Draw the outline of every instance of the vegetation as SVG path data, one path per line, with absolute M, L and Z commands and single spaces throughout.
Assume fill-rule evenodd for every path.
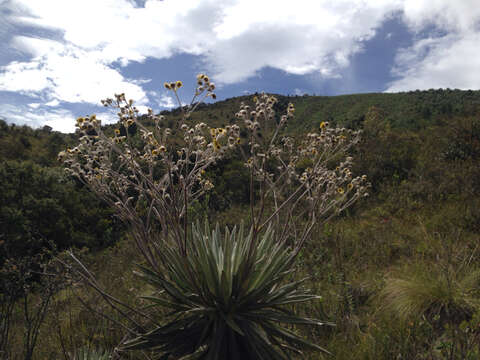
M 289 326 L 290 331 L 328 350 L 333 356 L 309 352 L 310 358 L 361 359 L 477 359 L 480 353 L 479 344 L 480 333 L 478 236 L 480 220 L 479 191 L 480 122 L 478 118 L 479 91 L 432 90 L 397 94 L 369 94 L 334 97 L 277 97 L 276 112 L 281 114 L 291 101 L 295 108 L 295 120 L 289 121 L 286 130 L 293 134 L 318 129 L 322 121 L 363 130 L 362 140 L 352 152 L 354 174 L 366 174 L 372 185 L 369 198 L 360 205 L 353 205 L 341 216 L 316 230 L 314 238 L 297 254 L 298 268 L 292 275 L 294 280 L 310 277 L 303 285 L 322 297 L 322 301 L 293 305 L 291 309 L 307 318 L 317 318 L 334 323 L 336 327 L 319 327 Z M 82 225 L 75 223 L 64 227 L 77 233 L 74 243 L 70 234 L 55 237 L 54 230 L 42 221 L 45 209 L 63 207 L 69 210 L 55 212 L 60 222 L 83 221 L 85 215 L 72 219 L 71 206 L 85 212 L 100 211 L 98 206 L 88 206 L 95 198 L 80 184 L 64 179 L 54 160 L 57 152 L 76 145 L 72 137 L 43 129 L 37 130 L 0 123 L 0 135 L 2 163 L 2 190 L 1 251 L 5 255 L 7 247 L 34 250 L 38 241 L 54 240 L 59 248 L 75 245 L 90 247 L 93 251 L 82 255 L 82 259 L 108 294 L 128 304 L 147 305 L 138 295 L 149 296 L 155 289 L 140 282 L 132 274 L 133 262 L 143 262 L 120 228 L 115 228 L 113 219 L 107 207 Z M 64 289 L 53 298 L 38 337 L 33 358 L 73 358 L 74 351 L 88 343 L 93 348 L 113 349 L 122 339 L 123 333 L 112 327 L 113 321 L 122 321 L 117 313 L 106 308 L 99 295 L 78 284 Z M 229 161 L 219 160 L 214 168 L 207 169 L 204 177 L 216 185 L 208 196 L 190 203 L 192 218 L 205 213 L 211 223 L 233 226 L 235 219 L 249 217 L 248 178 L 240 157 Z M 210 105 L 200 105 L 191 117 L 192 124 L 201 121 L 215 128 L 230 125 L 243 98 L 236 98 Z M 24 358 L 22 307 L 20 300 L 12 307 L 8 345 L 11 358 Z M 111 227 L 111 240 L 102 241 L 105 230 L 93 230 L 103 220 Z M 15 214 L 22 228 L 31 229 L 23 233 L 3 214 Z M 29 301 L 32 305 L 41 304 L 40 292 L 33 291 Z M 182 114 L 178 108 L 166 117 L 175 122 Z M 85 310 L 85 305 L 108 316 L 108 320 Z M 60 138 L 51 152 L 46 150 L 53 136 Z M 43 194 L 40 198 L 16 200 L 27 194 Z M 31 201 L 43 198 L 54 200 L 41 206 Z M 22 171 L 34 178 L 20 182 Z M 113 129 L 107 127 L 104 131 L 113 135 Z M 134 352 L 122 356 L 134 359 Z M 116 241 L 110 248 L 101 248 Z M 242 142 L 248 134 L 241 133 Z
M 146 118 L 156 124 L 152 130 L 144 124 L 132 102 L 120 94 L 101 102 L 118 110 L 119 122 L 111 137 L 105 133 L 95 115 L 78 118 L 76 125 L 81 135 L 79 146 L 59 152 L 59 159 L 67 165 L 67 171 L 89 187 L 109 204 L 126 224 L 146 265 L 141 267 L 143 274 L 163 297 L 148 297 L 157 304 L 173 309 L 174 319 L 166 324 L 154 314 L 116 300 L 114 306 L 109 294 L 103 291 L 87 268 L 72 254 L 79 267 L 79 277 L 104 297 L 114 309 L 128 321 L 126 340 L 119 343 L 119 349 L 146 349 L 161 357 L 212 359 L 232 358 L 265 359 L 290 358 L 287 349 L 301 354 L 302 347 L 323 350 L 318 346 L 310 344 L 276 323 L 323 325 L 320 321 L 297 316 L 283 306 L 317 298 L 296 289 L 300 282 L 285 285 L 281 282 L 293 270 L 297 256 L 318 224 L 340 213 L 366 194 L 368 186 L 365 176 L 352 177 L 352 158 L 346 152 L 359 141 L 359 131 L 328 127 L 326 122 L 321 123 L 319 132 L 311 132 L 298 139 L 284 135 L 285 125 L 294 113 L 293 103 L 288 105 L 286 113 L 277 118 L 273 108 L 278 99 L 265 94 L 254 97 L 252 106 L 242 103 L 236 116 L 241 122 L 221 128 L 208 127 L 204 122 L 189 124 L 188 120 L 196 107 L 195 99 L 214 95 L 214 85 L 205 74 L 197 76 L 198 86 L 190 106 L 182 109 L 183 118 L 171 128 L 162 125 L 167 119 L 162 115 L 156 116 L 150 109 Z M 237 147 L 249 174 L 250 215 L 244 219 L 250 228 L 249 235 L 226 228 L 222 235 L 218 227 L 212 234 L 207 230 L 202 234 L 196 226 L 189 231 L 192 212 L 189 205 L 205 196 L 214 186 L 204 175 L 207 169 Z M 181 82 L 164 84 L 177 97 Z M 144 319 L 136 319 L 126 314 L 124 308 Z M 247 135 L 244 144 L 240 135 L 242 128 Z M 154 323 L 155 330 L 145 330 Z
M 327 351 L 319 346 L 305 341 L 293 332 L 275 322 L 286 324 L 328 325 L 317 320 L 299 317 L 287 309 L 281 309 L 282 305 L 298 303 L 319 298 L 299 288 L 301 281 L 286 283 L 282 282 L 288 275 L 296 257 L 279 243 L 271 227 L 265 232 L 250 256 L 247 255 L 253 242 L 253 231 L 246 235 L 243 225 L 230 231 L 227 227 L 222 235 L 219 227 L 211 231 L 207 227 L 203 232 L 198 224 L 193 226 L 188 244 L 188 258 L 168 248 L 161 256 L 163 261 L 169 264 L 165 274 L 140 266 L 142 277 L 154 287 L 168 294 L 168 301 L 163 297 L 153 296 L 143 297 L 149 302 L 169 309 L 169 316 L 172 320 L 126 343 L 125 349 L 152 349 L 179 359 L 191 354 L 200 359 L 286 359 L 290 356 L 287 350 L 301 354 L 304 349 Z M 287 349 L 285 341 L 291 345 Z

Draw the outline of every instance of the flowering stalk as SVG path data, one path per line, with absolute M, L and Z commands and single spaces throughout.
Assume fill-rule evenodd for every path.
M 77 127 L 82 135 L 78 146 L 60 153 L 58 157 L 66 162 L 68 171 L 77 177 L 117 210 L 118 216 L 132 227 L 132 234 L 142 254 L 153 266 L 158 267 L 154 253 L 164 244 L 172 241 L 185 256 L 188 226 L 188 205 L 214 186 L 202 176 L 207 168 L 223 157 L 227 150 L 238 146 L 250 173 L 250 219 L 255 238 L 268 224 L 273 223 L 279 241 L 286 242 L 289 238 L 298 253 L 314 226 L 341 212 L 367 193 L 368 184 L 365 176 L 353 177 L 351 171 L 353 159 L 347 155 L 348 150 L 359 141 L 360 132 L 342 128 L 331 128 L 328 123 L 322 121 L 318 132 L 310 132 L 300 141 L 282 134 L 288 121 L 292 119 L 295 111 L 293 104 L 289 104 L 284 115 L 277 117 L 274 108 L 277 98 L 263 94 L 253 98 L 253 108 L 243 102 L 237 115 L 248 133 L 246 145 L 241 143 L 239 124 L 216 129 L 201 123 L 190 126 L 186 122 L 201 100 L 207 97 L 215 98 L 215 86 L 206 75 L 200 74 L 197 78 L 198 86 L 189 106 L 183 107 L 177 92 L 183 85 L 180 81 L 164 84 L 167 90 L 173 91 L 183 115 L 182 119 L 173 130 L 164 126 L 164 115 L 154 115 L 150 108 L 146 117 L 156 123 L 153 131 L 143 125 L 132 100 L 127 101 L 123 93 L 102 101 L 105 106 L 118 110 L 119 123 L 112 137 L 105 134 L 95 116 L 77 119 Z M 181 134 L 183 142 L 179 143 L 172 133 Z M 132 136 L 136 131 L 141 136 Z M 259 194 L 257 199 L 255 189 Z
M 348 154 L 348 150 L 359 141 L 360 132 L 342 128 L 331 128 L 327 122 L 322 122 L 318 132 L 308 133 L 303 139 L 297 140 L 291 137 L 282 135 L 286 124 L 293 116 L 295 110 L 293 104 L 289 104 L 285 115 L 277 118 L 274 109 L 277 98 L 263 94 L 253 98 L 254 108 L 242 102 L 240 110 L 235 116 L 242 120 L 248 132 L 249 143 L 240 148 L 250 174 L 250 211 L 255 235 L 272 222 L 276 230 L 278 241 L 292 240 L 297 253 L 308 238 L 315 224 L 322 223 L 350 206 L 362 196 L 366 196 L 369 185 L 366 181 L 366 176 L 353 177 L 351 171 L 353 160 Z M 258 199 L 254 198 L 255 188 L 259 189 Z
M 342 211 L 367 194 L 366 176 L 353 177 L 350 170 L 353 162 L 347 151 L 359 141 L 360 132 L 341 128 L 332 128 L 324 121 L 319 129 L 297 140 L 284 134 L 286 124 L 293 118 L 294 106 L 289 104 L 284 115 L 278 117 L 274 109 L 277 98 L 263 94 L 253 98 L 253 108 L 243 102 L 236 116 L 241 123 L 219 128 L 208 127 L 204 122 L 190 124 L 187 119 L 205 97 L 215 98 L 215 86 L 205 74 L 197 77 L 197 87 L 190 105 L 183 107 L 178 94 L 182 82 L 164 83 L 166 89 L 173 92 L 182 112 L 182 119 L 171 129 L 165 126 L 165 117 L 149 110 L 146 118 L 154 124 L 153 130 L 145 126 L 137 108 L 122 93 L 102 101 L 105 106 L 117 109 L 119 121 L 112 133 L 102 128 L 100 121 L 94 115 L 77 119 L 76 125 L 81 136 L 79 146 L 59 153 L 59 157 L 67 166 L 66 170 L 88 186 L 115 209 L 119 217 L 128 224 L 138 248 L 149 266 L 141 268 L 145 278 L 168 298 L 150 297 L 144 298 L 174 309 L 175 319 L 165 326 L 157 324 L 148 314 L 131 308 L 105 293 L 96 282 L 92 274 L 72 255 L 79 270 L 80 277 L 101 294 L 114 309 L 135 327 L 127 329 L 134 338 L 125 344 L 132 349 L 149 348 L 178 357 L 204 353 L 214 359 L 231 358 L 231 354 L 249 354 L 261 358 L 284 358 L 274 347 L 285 348 L 301 353 L 299 344 L 319 350 L 324 350 L 298 338 L 293 332 L 271 325 L 276 322 L 321 325 L 320 322 L 285 314 L 285 310 L 277 306 L 314 299 L 318 297 L 296 290 L 300 283 L 280 285 L 293 266 L 295 257 L 310 236 L 314 227 Z M 247 235 L 241 226 L 239 231 L 226 229 L 222 235 L 218 226 L 214 231 L 200 231 L 198 225 L 189 227 L 188 206 L 214 186 L 204 176 L 205 170 L 235 147 L 239 149 L 250 175 L 250 231 Z M 133 313 L 152 322 L 157 328 L 149 332 L 127 313 Z M 295 346 L 285 346 L 277 341 L 286 337 Z M 246 141 L 240 137 L 241 127 L 247 131 Z M 266 354 L 259 356 L 256 349 L 261 347 Z
M 95 115 L 78 118 L 76 125 L 81 136 L 79 146 L 59 153 L 59 157 L 67 166 L 67 171 L 78 178 L 114 208 L 120 218 L 131 226 L 131 233 L 140 251 L 152 266 L 158 267 L 154 253 L 160 250 L 162 244 L 173 242 L 181 253 L 185 255 L 188 224 L 188 206 L 193 200 L 197 199 L 213 187 L 212 183 L 203 177 L 206 169 L 225 155 L 227 151 L 236 145 L 235 139 L 239 137 L 240 128 L 236 126 L 220 129 L 209 128 L 204 122 L 189 126 L 186 121 L 199 102 L 206 97 L 216 98 L 213 92 L 215 86 L 206 75 L 198 75 L 199 85 L 189 106 L 183 107 L 177 92 L 182 86 L 182 82 L 165 83 L 165 88 L 172 91 L 177 99 L 183 115 L 182 120 L 172 129 L 165 126 L 165 117 L 161 115 L 154 115 L 152 109 L 148 110 L 147 118 L 155 124 L 154 129 L 149 129 L 144 125 L 132 100 L 127 101 L 124 94 L 117 94 L 114 99 L 110 98 L 101 101 L 107 107 L 117 109 L 119 121 L 112 135 L 105 133 Z

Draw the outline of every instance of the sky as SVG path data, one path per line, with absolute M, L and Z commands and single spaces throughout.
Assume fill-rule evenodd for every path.
M 47 125 L 58 131 L 73 132 L 76 117 L 94 113 L 106 123 L 115 122 L 115 111 L 100 106 L 100 100 L 122 92 L 134 101 L 142 113 L 149 107 L 158 111 L 180 106 L 163 86 L 163 82 L 181 80 L 185 85 L 180 91 L 181 101 L 189 102 L 194 91 L 196 74 L 206 72 L 215 83 L 217 100 L 263 91 L 287 95 L 332 95 L 373 92 L 395 92 L 435 88 L 480 89 L 480 0 L 133 0 L 0 0 L 0 117 L 10 123 L 40 127 Z

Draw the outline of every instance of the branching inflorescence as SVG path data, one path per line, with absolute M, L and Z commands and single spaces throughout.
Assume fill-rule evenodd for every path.
M 309 236 L 313 226 L 341 212 L 367 193 L 366 176 L 353 177 L 351 171 L 353 159 L 346 152 L 359 141 L 360 131 L 342 128 L 331 128 L 327 122 L 322 122 L 318 132 L 311 132 L 299 140 L 284 135 L 285 124 L 293 118 L 295 109 L 290 102 L 285 114 L 278 118 L 274 111 L 275 97 L 264 94 L 253 97 L 253 106 L 242 103 L 236 116 L 241 122 L 222 128 L 213 128 L 202 122 L 194 124 L 189 123 L 189 117 L 204 97 L 214 97 L 215 86 L 206 75 L 201 74 L 196 77 L 199 85 L 189 106 L 182 106 L 177 90 L 183 86 L 180 81 L 165 84 L 165 88 L 172 91 L 177 98 L 183 117 L 173 128 L 166 127 L 164 115 L 155 115 L 150 108 L 146 117 L 141 117 L 137 108 L 122 93 L 101 101 L 106 106 L 115 108 L 118 112 L 119 121 L 112 135 L 107 135 L 95 115 L 78 118 L 76 125 L 81 136 L 79 146 L 60 152 L 59 157 L 67 166 L 67 171 L 78 178 L 116 209 L 118 216 L 132 227 L 132 234 L 143 254 L 152 265 L 156 265 L 152 249 L 163 243 L 173 240 L 181 252 L 185 252 L 188 226 L 188 205 L 214 186 L 204 175 L 206 170 L 233 149 L 239 149 L 251 174 L 250 202 L 251 212 L 250 222 L 256 234 L 272 222 L 280 242 L 290 239 L 298 251 Z M 145 118 L 156 125 L 151 129 L 142 124 Z M 241 126 L 247 131 L 247 139 L 240 138 Z M 136 131 L 141 136 L 133 136 Z
M 81 135 L 79 146 L 60 152 L 59 157 L 67 166 L 67 171 L 78 178 L 111 205 L 115 208 L 118 216 L 132 227 L 131 233 L 143 254 L 151 265 L 157 266 L 153 252 L 156 245 L 173 240 L 181 252 L 186 252 L 185 244 L 188 220 L 187 212 L 189 204 L 212 188 L 213 184 L 203 176 L 206 169 L 223 156 L 238 143 L 240 128 L 236 125 L 217 129 L 208 127 L 204 122 L 188 125 L 187 120 L 198 104 L 206 97 L 215 97 L 214 91 L 215 85 L 204 75 L 198 75 L 199 85 L 190 105 L 185 108 L 180 102 L 177 91 L 183 84 L 179 81 L 172 83 L 165 83 L 165 87 L 173 92 L 178 99 L 183 116 L 181 121 L 172 129 L 165 126 L 165 117 L 161 115 L 154 115 L 150 108 L 146 118 L 155 124 L 152 130 L 142 124 L 139 113 L 132 100 L 127 101 L 124 94 L 117 94 L 114 99 L 110 98 L 101 101 L 105 106 L 112 107 L 118 111 L 119 122 L 112 135 L 107 135 L 95 115 L 77 118 L 76 127 Z M 133 136 L 133 132 L 138 132 L 140 136 Z
M 353 177 L 351 171 L 353 159 L 348 154 L 348 150 L 359 141 L 360 132 L 343 128 L 330 128 L 327 122 L 321 122 L 319 132 L 310 132 L 300 140 L 282 134 L 287 121 L 292 118 L 295 110 L 293 104 L 288 104 L 287 113 L 277 120 L 274 107 L 277 100 L 275 97 L 264 94 L 253 98 L 254 108 L 242 103 L 237 117 L 243 121 L 248 133 L 248 146 L 240 149 L 250 170 L 252 186 L 251 193 L 251 201 L 252 225 L 256 233 L 272 222 L 280 241 L 292 240 L 298 252 L 309 236 L 314 225 L 326 220 L 350 206 L 362 196 L 366 196 L 369 185 L 366 181 L 366 176 Z M 253 182 L 256 182 L 260 193 L 257 206 L 253 206 Z

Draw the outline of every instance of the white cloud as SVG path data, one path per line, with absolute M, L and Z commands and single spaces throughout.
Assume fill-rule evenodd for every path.
M 177 105 L 173 98 L 167 95 L 162 95 L 158 101 L 158 106 L 169 109 L 173 108 Z
M 43 72 L 43 65 L 37 62 L 22 63 L 18 62 L 13 62 L 8 65 L 0 68 L 4 72 L 0 74 L 0 91 L 7 91 L 20 92 L 34 96 L 36 92 L 40 92 L 52 85 L 48 78 Z
M 68 133 L 70 132 L 74 132 L 75 116 L 70 111 L 63 109 L 47 109 L 37 106 L 33 106 L 34 111 L 32 111 L 32 107 L 26 106 L 14 106 L 6 104 L 0 107 L 0 118 L 3 118 L 10 122 L 22 125 L 27 125 L 31 127 L 36 128 L 47 125 L 53 128 L 54 130 Z
M 56 107 L 61 104 L 60 103 L 57 99 L 53 99 L 55 100 L 50 101 L 44 104 L 47 106 L 54 107 Z
M 28 66 L 57 65 L 60 59 L 65 60 L 63 68 L 68 72 L 73 68 L 85 67 L 82 75 L 88 77 L 86 70 L 113 75 L 107 64 L 117 61 L 124 65 L 131 61 L 141 61 L 148 57 L 165 58 L 175 53 L 182 52 L 204 56 L 206 65 L 219 82 L 230 83 L 247 79 L 267 65 L 294 74 L 317 72 L 327 77 L 338 75 L 338 69 L 348 65 L 350 56 L 361 49 L 360 41 L 371 38 L 386 16 L 399 8 L 400 0 L 381 1 L 377 0 L 321 0 L 315 1 L 297 0 L 293 8 L 291 2 L 282 1 L 232 0 L 225 1 L 207 0 L 184 0 L 181 4 L 173 0 L 147 0 L 144 8 L 135 7 L 130 0 L 84 0 L 80 2 L 72 0 L 46 0 L 40 1 L 16 0 L 13 2 L 27 9 L 13 16 L 17 22 L 57 30 L 63 33 L 64 44 L 48 44 L 37 40 L 17 39 L 14 45 L 42 58 Z M 89 96 L 77 96 L 66 89 L 59 88 L 59 92 L 65 93 L 68 98 L 91 100 Z M 56 74 L 57 81 L 68 75 L 60 68 Z M 56 88 L 61 87 L 56 82 L 50 85 Z M 120 80 L 108 79 L 114 83 Z M 39 82 L 46 80 L 40 76 Z M 15 69 L 5 69 L 9 72 Z
M 97 119 L 101 120 L 102 124 L 113 124 L 117 122 L 118 122 L 118 118 L 117 114 L 113 111 L 109 111 L 111 112 L 104 112 L 96 113 L 96 115 Z
M 262 68 L 268 66 L 299 75 L 316 72 L 325 77 L 337 77 L 340 69 L 349 65 L 349 58 L 362 49 L 361 42 L 370 38 L 375 34 L 375 29 L 381 25 L 382 21 L 396 9 L 397 1 L 298 1 L 293 8 L 291 2 L 245 0 L 237 2 L 225 11 L 225 16 L 215 29 L 218 40 L 207 52 L 207 60 L 219 80 L 228 83 L 237 82 L 254 75 Z
M 175 107 L 179 105 L 178 104 L 176 100 L 171 96 L 167 95 L 166 93 L 160 94 L 159 92 L 155 91 L 151 91 L 148 93 L 151 99 L 155 102 L 157 106 L 161 108 L 170 109 Z
M 436 30 L 427 38 L 418 37 L 411 47 L 399 50 L 392 73 L 399 78 L 390 84 L 387 91 L 404 91 L 418 89 L 441 88 L 480 89 L 480 58 L 478 54 L 478 45 L 480 41 L 480 8 L 477 0 L 452 1 L 448 0 L 434 0 L 430 1 L 406 0 L 404 7 L 404 20 L 417 33 L 429 26 Z
M 425 0 L 421 1 L 417 0 L 405 0 L 403 8 L 405 21 L 414 29 L 418 31 L 429 25 L 434 25 L 444 30 L 452 30 L 464 32 L 468 32 L 476 28 L 478 30 L 480 14 L 480 8 L 478 0 Z
M 70 111 L 65 109 L 54 109 L 46 104 L 44 105 L 37 103 L 33 103 L 25 105 L 3 105 L 0 109 L 0 117 L 10 122 L 22 125 L 27 125 L 34 128 L 38 128 L 47 125 L 53 128 L 53 130 L 67 133 L 71 133 L 75 131 L 76 116 Z M 96 114 L 97 118 L 101 120 L 103 124 L 112 124 L 118 122 L 118 117 L 113 109 L 112 111 L 97 112 Z
M 401 78 L 392 83 L 387 90 L 392 92 L 418 89 L 441 88 L 480 89 L 480 59 L 478 55 L 478 44 L 480 44 L 480 33 L 461 37 L 457 35 L 451 35 L 438 38 L 431 38 L 418 41 L 415 45 L 399 53 L 396 60 L 397 65 L 393 73 Z
M 0 90 L 17 92 L 33 96 L 39 96 L 46 97 L 49 101 L 54 100 L 74 103 L 83 102 L 94 104 L 99 104 L 100 99 L 110 96 L 117 92 L 126 92 L 128 96 L 141 103 L 146 103 L 146 95 L 142 88 L 134 82 L 129 82 L 116 70 L 106 64 L 99 51 L 88 51 L 71 44 L 63 44 L 56 41 L 23 37 L 14 37 L 14 43 L 17 48 L 34 56 L 30 62 L 13 62 L 1 68 L 0 77 Z
M 307 93 L 303 90 L 298 88 L 295 88 L 294 91 L 294 95 L 301 96 Z

